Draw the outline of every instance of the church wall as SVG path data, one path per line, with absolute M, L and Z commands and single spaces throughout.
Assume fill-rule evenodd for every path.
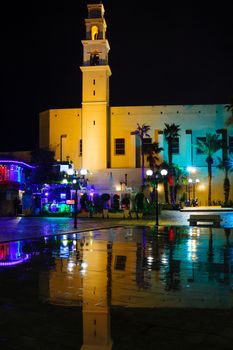
M 141 124 L 148 124 L 152 129 L 148 132 L 152 138 L 152 142 L 159 142 L 159 146 L 164 148 L 164 151 L 160 153 L 164 160 L 168 160 L 167 153 L 167 144 L 164 139 L 164 135 L 158 135 L 158 130 L 164 130 L 165 123 L 170 124 L 174 123 L 180 126 L 180 150 L 179 154 L 173 156 L 173 162 L 185 167 L 189 165 L 198 166 L 206 166 L 205 156 L 197 154 L 195 146 L 197 137 L 205 136 L 207 132 L 214 133 L 217 129 L 224 128 L 228 113 L 224 111 L 222 105 L 180 105 L 174 106 L 147 106 L 125 107 L 111 107 L 111 152 L 112 156 L 111 163 L 113 168 L 131 167 L 135 167 L 135 144 L 132 140 L 131 132 L 137 129 L 137 123 Z M 114 144 L 116 138 L 125 138 L 125 155 L 115 155 Z M 221 150 L 215 154 L 221 157 Z M 186 134 L 187 130 L 191 130 L 191 134 Z M 229 130 L 229 134 L 233 132 Z
M 42 149 L 49 149 L 50 138 L 49 133 L 50 133 L 49 116 L 49 110 L 48 110 L 41 112 L 39 115 L 39 147 Z
M 80 152 L 81 126 L 81 109 L 54 109 L 49 111 L 50 129 L 50 137 L 49 148 L 55 152 L 55 158 L 60 161 L 61 135 L 68 135 L 64 138 L 62 138 L 62 160 L 68 160 L 73 161 L 76 165 L 76 167 L 81 167 Z

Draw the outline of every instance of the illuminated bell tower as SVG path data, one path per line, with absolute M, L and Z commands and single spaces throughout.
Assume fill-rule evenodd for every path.
M 110 49 L 108 41 L 106 38 L 106 23 L 104 17 L 104 5 L 100 3 L 98 4 L 88 4 L 88 17 L 85 21 L 86 31 L 86 39 L 82 41 L 83 47 L 83 64 L 80 68 L 82 72 L 82 167 L 92 171 L 105 169 L 110 167 L 110 145 L 109 88 L 109 79 L 111 72 L 108 62 L 108 53 Z

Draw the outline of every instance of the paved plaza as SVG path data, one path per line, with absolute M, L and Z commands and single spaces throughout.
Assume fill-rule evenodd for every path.
M 65 233 L 76 233 L 113 227 L 133 225 L 150 226 L 155 226 L 155 218 L 153 217 L 134 220 L 136 219 L 105 219 L 83 218 L 77 218 L 77 229 L 74 229 L 74 218 L 36 217 L 0 217 L 0 242 L 25 239 L 28 238 L 34 238 L 44 236 L 57 235 Z M 190 215 L 190 211 L 184 211 L 164 210 L 159 217 L 159 226 L 189 226 L 188 219 Z M 221 227 L 229 228 L 233 228 L 233 212 L 229 211 L 220 213 L 222 220 Z M 193 215 L 195 212 L 191 211 Z

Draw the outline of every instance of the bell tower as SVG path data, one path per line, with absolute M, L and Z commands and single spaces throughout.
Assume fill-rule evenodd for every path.
M 83 64 L 80 68 L 82 72 L 82 167 L 91 171 L 99 170 L 103 170 L 110 167 L 110 127 L 109 104 L 109 79 L 111 72 L 108 62 L 108 53 L 110 49 L 108 41 L 106 38 L 106 22 L 104 16 L 104 7 L 102 3 L 96 4 L 87 4 L 88 13 L 88 17 L 85 21 L 86 33 L 86 39 L 82 40 L 83 50 Z

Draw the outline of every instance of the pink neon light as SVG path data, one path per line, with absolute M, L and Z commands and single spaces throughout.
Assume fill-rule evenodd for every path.
M 0 260 L 0 266 L 11 266 L 19 264 L 24 262 L 29 259 L 29 254 L 26 254 L 24 258 L 14 261 L 8 262 L 1 262 Z
M 0 160 L 0 164 L 9 163 L 17 164 L 26 166 L 27 167 L 31 168 L 35 168 L 35 166 L 32 166 L 26 163 L 21 161 L 9 160 Z

